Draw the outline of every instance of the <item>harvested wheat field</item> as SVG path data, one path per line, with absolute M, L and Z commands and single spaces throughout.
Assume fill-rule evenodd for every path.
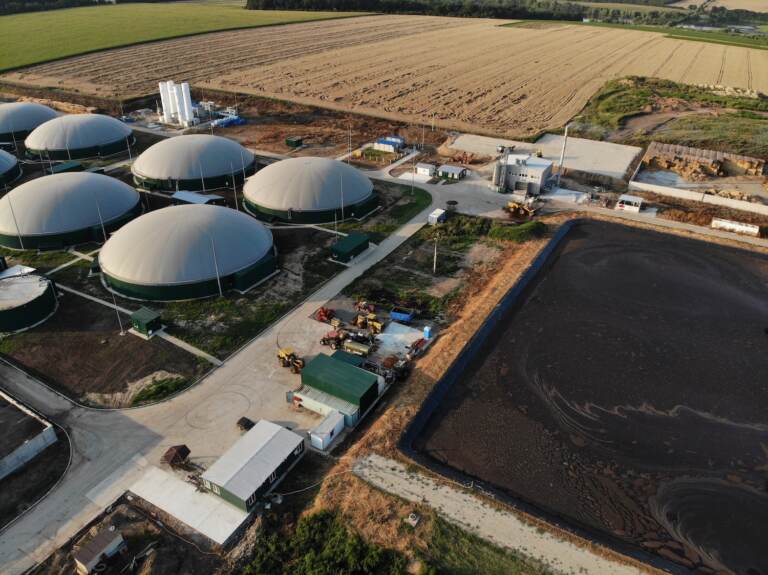
M 768 51 L 671 39 L 652 32 L 552 23 L 537 28 L 500 26 L 503 21 L 413 16 L 372 16 L 345 20 L 218 33 L 113 50 L 41 65 L 1 76 L 7 82 L 57 87 L 94 95 L 127 97 L 152 93 L 160 79 L 188 80 L 198 87 L 237 91 L 384 117 L 399 121 L 432 122 L 444 128 L 508 136 L 525 136 L 564 125 L 608 79 L 630 75 L 654 76 L 693 84 L 722 85 L 768 92 Z

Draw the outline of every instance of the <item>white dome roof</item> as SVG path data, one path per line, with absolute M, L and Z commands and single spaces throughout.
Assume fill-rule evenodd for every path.
M 46 122 L 33 130 L 25 140 L 25 146 L 32 150 L 74 150 L 109 144 L 128 138 L 133 131 L 122 122 L 109 116 L 94 114 L 74 114 L 61 116 Z
M 28 132 L 33 130 L 41 124 L 57 117 L 58 113 L 52 109 L 44 105 L 32 102 L 12 102 L 0 104 L 0 133 L 23 132 Z
M 357 204 L 369 198 L 373 192 L 373 185 L 369 178 L 356 169 L 342 162 L 332 159 L 312 157 L 302 157 L 282 160 L 264 168 L 248 179 L 244 187 L 244 195 L 251 203 L 270 209 L 284 211 L 324 211 L 337 209 L 344 205 Z
M 18 162 L 16 157 L 9 153 L 3 150 L 0 150 L 0 174 L 3 174 L 14 168 Z
M 122 227 L 105 244 L 99 254 L 99 262 L 103 272 L 115 279 L 135 285 L 182 285 L 215 279 L 217 275 L 226 276 L 255 264 L 272 250 L 272 234 L 265 226 L 250 216 L 226 207 L 207 205 L 182 205 L 169 207 L 147 213 Z
M 14 214 L 21 236 L 53 235 L 65 233 L 100 225 L 99 211 L 105 224 L 123 216 L 134 208 L 139 201 L 139 195 L 132 187 L 116 179 L 104 175 L 85 172 L 72 172 L 41 177 L 27 182 L 15 188 L 0 199 L 0 234 L 17 235 Z
M 193 180 L 202 177 L 207 178 L 242 173 L 243 167 L 247 168 L 254 162 L 254 155 L 248 150 L 235 141 L 223 137 L 203 134 L 195 134 L 172 137 L 161 141 L 151 146 L 138 156 L 132 167 L 133 173 L 140 177 L 161 180 Z

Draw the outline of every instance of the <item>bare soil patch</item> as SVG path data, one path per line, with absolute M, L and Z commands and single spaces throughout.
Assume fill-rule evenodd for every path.
M 59 308 L 51 318 L 36 328 L 4 339 L 0 348 L 3 356 L 64 393 L 81 401 L 96 397 L 91 394 L 109 394 L 122 393 L 131 388 L 131 383 L 163 370 L 192 381 L 209 367 L 206 362 L 199 362 L 195 356 L 159 338 L 146 341 L 130 334 L 120 336 L 115 312 L 107 307 L 70 293 L 65 293 L 59 297 Z M 128 316 L 122 316 L 123 325 L 128 328 Z

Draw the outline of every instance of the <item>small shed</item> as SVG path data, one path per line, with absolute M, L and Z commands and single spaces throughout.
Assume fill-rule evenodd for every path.
M 285 139 L 286 146 L 293 148 L 298 148 L 304 146 L 303 137 L 299 136 L 290 136 Z
M 181 444 L 168 448 L 162 457 L 161 462 L 173 467 L 183 464 L 191 453 L 189 448 L 185 445 Z
M 131 322 L 133 329 L 139 333 L 149 337 L 162 328 L 160 313 L 145 307 L 142 307 L 131 314 Z
M 445 210 L 438 208 L 433 211 L 428 217 L 428 223 L 431 225 L 436 225 L 445 222 L 447 215 Z
M 340 412 L 333 410 L 324 418 L 322 422 L 309 432 L 311 444 L 313 448 L 323 451 L 327 449 L 339 435 L 343 431 L 345 424 L 345 418 Z
M 429 176 L 433 178 L 437 170 L 437 168 L 434 164 L 428 163 L 417 163 L 415 167 L 415 173 L 419 175 Z
M 56 164 L 55 164 L 47 169 L 47 171 L 50 175 L 71 172 L 79 172 L 84 171 L 84 167 L 80 162 L 76 161 L 68 161 Z
M 87 543 L 74 552 L 74 558 L 77 572 L 82 575 L 87 575 L 94 572 L 95 567 L 105 559 L 112 557 L 125 548 L 126 545 L 121 533 L 118 530 L 112 531 L 105 529 L 98 533 Z
M 443 165 L 438 168 L 438 176 L 442 178 L 449 179 L 458 180 L 462 179 L 467 176 L 468 171 L 466 168 L 459 166 L 447 165 Z
M 333 259 L 342 262 L 346 263 L 350 261 L 356 256 L 365 251 L 369 245 L 369 237 L 365 234 L 358 232 L 351 232 L 345 237 L 334 244 L 331 249 Z
M 324 354 L 319 354 L 305 366 L 301 374 L 302 384 L 324 392 L 358 407 L 361 415 L 374 403 L 378 395 L 378 379 L 377 375 Z

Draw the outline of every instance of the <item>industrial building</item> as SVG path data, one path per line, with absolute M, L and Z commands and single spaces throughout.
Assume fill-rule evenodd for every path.
M 21 176 L 22 172 L 21 166 L 16 157 L 9 153 L 3 150 L 0 150 L 0 186 L 6 186 Z
M 440 178 L 456 180 L 462 179 L 467 176 L 468 170 L 462 166 L 446 165 L 442 165 L 438 168 L 437 173 Z
M 506 154 L 498 160 L 494 168 L 493 183 L 496 190 L 501 193 L 509 192 L 526 196 L 532 196 L 539 195 L 552 175 L 552 161 L 534 155 L 524 154 Z
M 240 186 L 247 177 L 255 172 L 255 159 L 254 154 L 235 141 L 223 137 L 204 134 L 192 134 L 168 138 L 156 143 L 140 154 L 131 167 L 135 183 L 141 188 L 152 190 L 176 191 L 183 190 L 202 191 L 233 187 L 233 183 Z
M 0 436 L 0 480 L 23 466 L 50 445 L 57 441 L 56 433 L 51 423 L 39 416 L 7 394 L 0 390 L 0 428 L 3 432 Z
M 58 113 L 49 107 L 33 102 L 12 102 L 0 104 L 0 143 L 15 145 L 22 141 L 33 130 L 42 124 L 57 117 Z
M 353 427 L 374 403 L 379 396 L 379 376 L 363 369 L 324 354 L 319 354 L 305 366 L 301 373 L 302 387 L 293 393 L 293 403 L 328 417 L 334 410 L 342 414 L 348 427 Z
M 329 223 L 351 218 L 361 219 L 378 207 L 378 196 L 374 193 L 372 181 L 359 171 L 344 163 L 333 159 L 310 157 L 284 159 L 266 167 L 247 180 L 244 189 L 244 201 L 247 209 L 261 219 L 297 223 Z
M 31 180 L 15 188 L 0 199 L 0 245 L 15 249 L 38 249 L 42 250 L 59 249 L 92 241 L 104 241 L 104 231 L 109 233 L 140 213 L 142 209 L 139 194 L 130 186 L 116 179 L 100 174 L 84 172 L 51 175 Z
M 430 177 L 430 178 L 435 176 L 437 171 L 437 167 L 433 164 L 420 162 L 416 164 L 415 169 L 416 174 Z
M 58 117 L 48 121 L 34 129 L 25 140 L 26 153 L 33 157 L 42 157 L 53 160 L 64 160 L 105 157 L 125 152 L 134 141 L 132 130 L 122 122 L 109 116 L 97 114 L 73 114 Z
M 104 283 L 127 297 L 143 300 L 179 300 L 201 298 L 220 294 L 229 289 L 245 291 L 272 275 L 276 270 L 276 254 L 271 233 L 263 224 L 241 212 L 221 206 L 200 204 L 173 206 L 147 213 L 124 226 L 109 239 L 100 252 L 98 260 Z
M 262 419 L 250 430 L 246 433 L 201 476 L 202 483 L 206 489 L 242 510 L 249 511 L 254 507 L 258 498 L 267 494 L 278 484 L 289 470 L 304 455 L 304 439 L 299 435 L 279 425 Z
M 399 153 L 405 145 L 405 141 L 404 138 L 396 136 L 386 136 L 378 139 L 374 142 L 373 147 L 374 150 L 390 153 Z
M 57 305 L 56 286 L 52 280 L 34 273 L 34 269 L 18 265 L 4 270 L 5 258 L 0 258 L 0 313 L 0 333 L 12 333 L 33 327 L 43 322 L 55 312 Z

